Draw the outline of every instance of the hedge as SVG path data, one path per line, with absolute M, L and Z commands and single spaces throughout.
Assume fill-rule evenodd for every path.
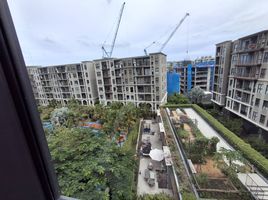
M 240 151 L 247 160 L 252 164 L 266 177 L 268 177 L 268 160 L 262 155 L 243 140 L 234 133 L 232 132 L 228 129 L 211 115 L 204 110 L 204 109 L 199 106 L 195 104 L 166 104 L 166 105 L 162 107 L 174 108 L 178 108 L 178 107 L 182 108 L 191 107 L 197 112 L 222 136 L 236 149 Z
M 176 108 L 180 107 L 181 108 L 185 108 L 192 107 L 192 104 L 166 104 L 160 107 L 167 108 Z

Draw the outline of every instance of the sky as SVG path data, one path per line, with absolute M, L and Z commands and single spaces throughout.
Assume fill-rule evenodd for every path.
M 156 40 L 156 43 L 147 49 L 148 53 L 158 52 L 162 45 L 185 14 L 187 12 L 191 14 L 189 15 L 166 46 L 163 51 L 167 56 L 167 61 L 175 61 L 187 59 L 195 59 L 202 56 L 215 56 L 215 44 L 228 40 L 235 40 L 241 37 L 257 32 L 268 29 L 268 0 L 168 0 L 125 0 L 126 2 L 112 57 L 122 57 L 139 56 L 144 55 L 144 48 Z M 27 65 L 39 65 L 43 66 L 72 63 L 76 63 L 87 60 L 101 59 L 103 55 L 101 47 L 105 42 L 105 47 L 109 52 L 112 41 L 121 6 L 124 0 L 7 0 L 9 5 L 13 20 L 26 64 Z

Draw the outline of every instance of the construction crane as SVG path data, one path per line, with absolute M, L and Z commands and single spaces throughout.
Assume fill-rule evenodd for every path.
M 148 53 L 147 55 L 147 49 L 152 46 L 152 45 L 156 43 L 155 41 L 153 42 L 144 49 L 144 52 L 147 57 Z
M 186 13 L 184 17 L 181 19 L 179 23 L 175 28 L 167 39 L 163 44 L 160 49 L 159 52 L 163 52 L 162 51 L 173 36 L 176 32 L 178 28 L 179 28 L 186 18 L 187 17 L 191 14 L 187 13 Z
M 121 7 L 118 20 L 117 19 L 117 24 L 114 36 L 112 41 L 111 48 L 109 52 L 107 51 L 106 50 L 103 43 L 102 47 L 103 53 L 103 57 L 107 58 L 111 58 L 115 44 L 115 43 L 117 36 L 121 20 L 125 4 L 125 2 L 124 2 Z

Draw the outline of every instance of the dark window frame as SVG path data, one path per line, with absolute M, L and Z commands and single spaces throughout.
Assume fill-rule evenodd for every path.
M 0 143 L 1 171 L 0 169 L 1 184 L 0 197 L 7 200 L 20 199 L 33 199 L 48 200 L 65 199 L 61 197 L 56 176 L 53 167 L 47 143 L 37 108 L 26 68 L 14 26 L 8 6 L 7 1 L 4 0 L 0 2 L 0 46 L 1 50 L 0 59 L 0 109 L 1 107 L 0 118 L 1 138 Z

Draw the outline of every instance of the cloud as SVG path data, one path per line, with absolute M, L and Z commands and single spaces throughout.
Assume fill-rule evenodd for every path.
M 124 10 L 113 54 L 114 57 L 137 56 L 144 54 L 143 49 L 155 40 L 157 45 L 152 45 L 148 50 L 148 52 L 158 51 L 163 43 L 176 25 L 187 11 L 190 15 L 181 26 L 167 45 L 164 51 L 168 56 L 168 60 L 179 60 L 189 56 L 193 59 L 196 57 L 215 54 L 215 44 L 227 40 L 234 40 L 249 34 L 267 29 L 268 13 L 264 8 L 268 7 L 268 1 L 264 0 L 253 1 L 251 0 L 205 0 L 201 1 L 191 0 L 186 1 L 174 0 L 126 0 L 125 10 Z M 113 0 L 104 0 L 100 1 L 92 0 L 37 0 L 8 0 L 14 22 L 25 60 L 28 65 L 36 64 L 40 65 L 44 65 L 79 62 L 82 60 L 88 60 L 97 59 L 102 57 L 101 46 L 105 40 L 108 48 L 110 47 L 114 33 L 114 28 L 112 32 L 110 27 L 115 27 L 123 0 L 111 1 Z M 189 54 L 185 54 L 188 48 Z

